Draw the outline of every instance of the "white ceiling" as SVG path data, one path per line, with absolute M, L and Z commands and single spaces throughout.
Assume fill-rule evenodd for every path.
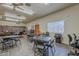
M 29 7 L 29 9 L 33 10 L 35 14 L 34 13 L 34 17 L 40 17 L 48 14 L 52 12 L 54 12 L 61 9 L 69 6 L 73 4 L 60 3 L 51 3 L 47 4 L 41 3 L 32 4 L 34 3 L 30 4 L 33 6 Z
M 28 22 L 32 20 L 33 19 L 35 19 L 46 15 L 50 13 L 52 13 L 56 11 L 67 7 L 72 5 L 74 4 L 68 3 L 47 3 L 49 4 L 41 3 L 29 3 L 32 5 L 30 7 L 26 6 L 18 6 L 24 9 L 24 11 L 29 12 L 30 12 L 30 11 L 34 13 L 31 15 L 30 15 L 27 13 L 23 12 L 13 11 L 12 9 L 8 8 L 5 7 L 5 8 L 2 9 L 5 9 L 5 12 L 9 11 L 8 12 L 22 15 L 26 17 L 25 21 Z M 0 8 L 1 9 L 3 7 Z M 2 12 L 2 11 L 1 10 L 1 12 Z

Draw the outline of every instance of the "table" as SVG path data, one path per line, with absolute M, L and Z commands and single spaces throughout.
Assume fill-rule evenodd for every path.
M 11 35 L 9 36 L 0 36 L 0 40 L 2 44 L 5 45 L 5 48 L 3 45 L 3 50 L 5 50 L 6 45 L 7 46 L 12 47 L 12 46 L 17 45 L 18 40 L 19 41 L 21 45 L 21 43 L 20 39 L 17 39 L 21 37 L 20 35 Z M 4 43 L 2 43 L 2 42 L 3 42 Z M 14 42 L 15 42 L 15 43 L 14 44 Z M 9 47 L 7 47 L 7 48 L 8 48 Z
M 37 41 L 48 42 L 51 40 L 51 37 L 47 36 L 39 36 L 37 37 L 33 37 L 33 40 Z
M 4 39 L 5 38 L 20 38 L 22 36 L 16 35 L 12 35 L 8 36 L 0 36 L 0 38 Z
M 44 47 L 46 48 L 46 52 L 48 56 L 52 55 L 50 52 L 52 52 L 52 50 L 51 50 L 52 48 L 51 47 L 46 48 L 47 46 L 45 47 L 45 45 L 42 45 L 42 46 L 41 45 L 40 46 L 36 43 L 37 41 L 42 42 L 47 44 L 50 44 L 50 41 L 51 41 L 51 37 L 48 36 L 38 36 L 38 37 L 33 37 L 33 40 L 34 40 L 34 45 L 37 45 L 33 47 L 36 47 L 36 46 L 39 47 L 39 48 L 44 49 Z M 35 50 L 34 52 L 36 52 Z M 36 48 L 35 48 L 36 49 Z M 47 49 L 48 49 L 48 50 Z

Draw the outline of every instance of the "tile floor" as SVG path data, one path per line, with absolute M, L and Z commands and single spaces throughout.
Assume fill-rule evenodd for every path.
M 19 45 L 7 50 L 8 51 L 1 52 L 0 50 L 0 56 L 34 56 L 34 53 L 32 49 L 33 45 L 33 44 L 29 42 L 26 36 L 25 36 L 19 40 L 21 40 L 21 46 Z M 68 48 L 63 46 L 64 45 L 56 44 L 55 47 L 55 56 L 67 56 L 68 52 Z M 51 57 L 51 52 L 50 55 Z

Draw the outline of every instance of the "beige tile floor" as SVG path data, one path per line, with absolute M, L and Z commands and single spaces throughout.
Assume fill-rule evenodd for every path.
M 33 44 L 29 42 L 26 36 L 25 36 L 19 40 L 21 40 L 21 45 L 16 46 L 7 50 L 8 51 L 1 52 L 0 50 L 0 56 L 33 56 L 34 54 L 33 49 L 32 51 Z M 55 56 L 67 56 L 68 50 L 68 48 L 63 46 L 64 45 L 56 44 L 55 47 L 56 51 L 55 52 Z M 51 54 L 51 53 L 50 52 L 50 54 Z

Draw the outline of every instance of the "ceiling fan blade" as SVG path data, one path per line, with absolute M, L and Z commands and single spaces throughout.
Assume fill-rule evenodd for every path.
M 17 6 L 23 6 L 25 4 L 21 3 L 12 3 L 12 5 Z
M 32 5 L 29 3 L 25 3 L 25 5 L 30 7 Z
M 16 7 L 19 8 L 17 9 L 24 10 L 24 9 L 20 7 Z

